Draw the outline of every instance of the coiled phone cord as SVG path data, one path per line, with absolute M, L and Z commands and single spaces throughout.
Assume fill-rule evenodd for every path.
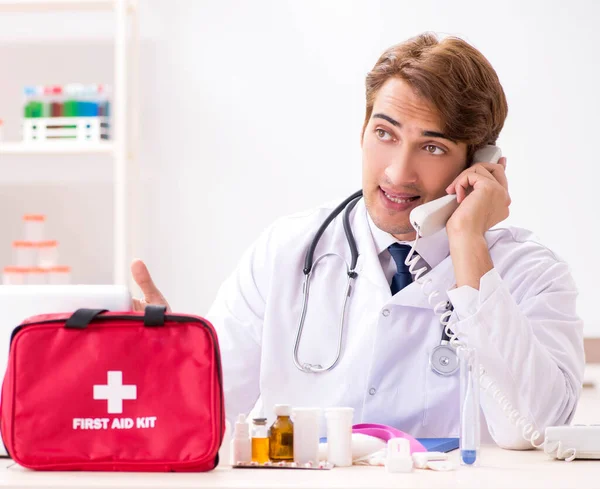
M 480 389 L 484 392 L 488 392 L 499 405 L 509 421 L 521 430 L 521 436 L 535 448 L 543 448 L 546 454 L 551 454 L 556 451 L 557 458 L 563 458 L 567 461 L 573 461 L 576 456 L 576 450 L 572 448 L 563 449 L 561 442 L 546 443 L 548 442 L 537 443 L 542 434 L 535 429 L 534 425 L 514 407 L 505 394 L 501 392 L 496 382 L 492 380 L 480 363 Z M 427 296 L 428 302 L 433 308 L 434 313 L 439 317 L 439 322 L 443 327 L 446 334 L 450 339 L 449 344 L 455 348 L 466 346 L 465 342 L 458 339 L 456 334 L 452 331 L 451 327 L 455 322 L 449 322 L 453 311 L 449 306 L 446 300 L 435 301 L 440 295 L 439 291 L 430 286 L 433 282 L 431 278 L 422 276 L 428 271 L 427 267 L 416 268 L 421 257 L 415 254 L 417 243 L 420 235 L 417 231 L 415 241 L 406 259 L 405 263 L 414 279 L 421 287 L 422 292 Z M 462 334 L 463 338 L 466 339 L 466 334 Z

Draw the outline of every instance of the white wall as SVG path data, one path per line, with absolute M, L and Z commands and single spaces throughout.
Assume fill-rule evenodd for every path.
M 419 2 L 391 0 L 336 1 L 262 0 L 251 1 L 141 0 L 144 43 L 141 132 L 143 187 L 136 254 L 146 260 L 156 281 L 175 309 L 203 314 L 207 310 L 221 281 L 232 271 L 240 254 L 274 218 L 350 193 L 360 187 L 360 158 L 359 136 L 364 114 L 364 76 L 384 49 L 426 29 L 461 36 L 481 50 L 496 68 L 509 100 L 509 116 L 499 142 L 508 160 L 508 174 L 513 202 L 510 223 L 533 229 L 545 243 L 568 260 L 581 290 L 580 312 L 588 324 L 588 333 L 600 326 L 593 309 L 599 268 L 595 261 L 598 205 L 594 200 L 599 174 L 595 142 L 600 131 L 600 69 L 598 61 L 600 42 L 594 29 L 600 16 L 600 3 L 593 0 L 501 2 L 423 0 Z M 106 18 L 100 16 L 88 36 L 94 38 L 106 35 Z M 0 33 L 9 27 L 0 18 Z
M 595 213 L 600 207 L 594 199 L 600 175 L 595 142 L 600 131 L 600 70 L 598 60 L 599 39 L 593 30 L 600 15 L 600 3 L 592 0 L 509 2 L 451 1 L 334 1 L 176 2 L 176 10 L 158 0 L 145 3 L 164 21 L 164 31 L 156 43 L 156 55 L 147 72 L 146 94 L 156 99 L 144 109 L 144 162 L 149 185 L 143 215 L 169 239 L 146 232 L 139 253 L 148 261 L 157 283 L 176 308 L 205 313 L 221 281 L 229 274 L 243 249 L 276 217 L 351 193 L 360 187 L 360 161 L 359 134 L 364 113 L 364 76 L 385 48 L 427 29 L 462 36 L 480 49 L 496 68 L 508 97 L 510 113 L 499 143 L 508 159 L 508 174 L 513 201 L 511 223 L 535 230 L 542 240 L 568 260 L 581 290 L 580 311 L 590 326 L 600 326 L 593 311 L 597 278 Z

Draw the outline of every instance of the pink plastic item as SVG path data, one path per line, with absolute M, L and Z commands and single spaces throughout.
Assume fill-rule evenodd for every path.
M 379 424 L 367 423 L 353 425 L 352 433 L 358 433 L 378 438 L 386 442 L 390 439 L 395 438 L 404 438 L 408 440 L 410 444 L 410 453 L 427 452 L 427 449 L 418 441 L 410 435 L 395 428 L 388 426 Z

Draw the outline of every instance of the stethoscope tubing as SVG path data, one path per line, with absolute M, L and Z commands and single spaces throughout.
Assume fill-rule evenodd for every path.
M 350 223 L 350 213 L 364 194 L 361 189 L 347 198 L 330 213 L 318 229 L 306 252 L 303 271 L 305 276 L 303 284 L 303 303 L 301 315 L 296 334 L 293 357 L 294 364 L 300 370 L 307 373 L 322 373 L 332 370 L 339 363 L 342 354 L 346 308 L 348 300 L 352 290 L 352 283 L 358 276 L 356 269 L 359 254 L 356 242 Z M 325 367 L 318 364 L 303 364 L 299 359 L 299 350 L 308 307 L 311 277 L 314 269 L 319 260 L 332 253 L 324 255 L 314 261 L 314 254 L 319 241 L 330 223 L 344 210 L 343 222 L 344 232 L 351 254 L 351 263 L 346 271 L 348 279 L 344 294 L 343 304 L 339 326 L 338 344 L 335 359 L 331 364 Z M 445 328 L 442 328 L 442 334 L 440 343 L 432 352 L 430 356 L 430 365 L 433 371 L 444 376 L 452 375 L 458 368 L 457 354 L 449 343 L 451 338 L 447 335 Z M 445 366 L 452 365 L 447 368 L 441 363 L 437 366 L 434 358 L 442 350 L 447 354 L 443 356 L 443 363 L 449 362 Z M 448 303 L 447 308 L 452 310 L 452 305 Z

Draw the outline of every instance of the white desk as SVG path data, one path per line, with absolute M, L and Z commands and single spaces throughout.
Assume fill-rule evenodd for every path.
M 427 487 L 444 488 L 505 488 L 520 487 L 546 489 L 563 489 L 571 487 L 582 489 L 600 487 L 600 461 L 576 461 L 570 463 L 550 460 L 542 451 L 512 452 L 493 447 L 484 447 L 482 451 L 482 466 L 474 468 L 459 467 L 457 471 L 439 472 L 416 470 L 408 474 L 388 474 L 383 467 L 365 467 L 335 468 L 329 471 L 226 469 L 219 468 L 208 473 L 160 473 L 156 474 L 67 472 L 32 472 L 15 465 L 7 469 L 0 469 L 0 487 L 7 488 L 67 489 L 74 488 L 114 489 L 121 488 L 133 489 L 144 488 L 170 489 L 177 488 L 228 488 L 232 489 L 255 488 L 333 489 L 338 488 L 354 489 L 373 488 L 423 488 Z M 455 460 L 458 454 L 453 452 Z
M 330 471 L 276 470 L 262 470 L 219 468 L 209 473 L 161 473 L 153 474 L 143 473 L 37 472 L 26 470 L 7 460 L 0 462 L 0 489 L 7 488 L 69 489 L 74 488 L 114 489 L 123 488 L 131 489 L 152 488 L 168 489 L 185 488 L 225 488 L 234 489 L 291 488 L 295 489 L 342 488 L 352 489 L 375 488 L 379 489 L 424 488 L 502 488 L 525 487 L 529 489 L 563 489 L 573 487 L 583 489 L 600 488 L 600 461 L 575 461 L 570 463 L 552 460 L 541 451 L 509 451 L 490 446 L 483 446 L 480 467 L 472 468 L 459 467 L 455 472 L 439 472 L 416 470 L 409 474 L 388 474 L 383 467 L 365 467 L 335 468 Z M 574 422 L 586 424 L 600 423 L 600 389 L 597 383 L 595 388 L 585 389 Z M 593 367 L 586 377 L 600 379 L 600 367 Z M 458 451 L 451 453 L 452 460 L 458 462 Z

